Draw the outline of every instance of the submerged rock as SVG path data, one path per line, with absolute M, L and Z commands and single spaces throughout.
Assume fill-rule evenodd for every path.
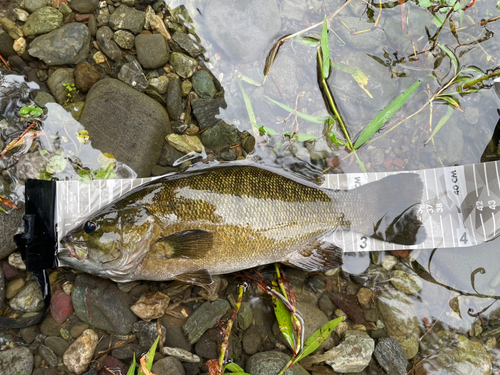
M 226 109 L 227 105 L 224 98 L 218 98 L 216 99 L 195 99 L 191 101 L 192 111 L 197 120 L 201 130 L 213 126 L 221 120 L 216 116 L 219 115 L 220 108 Z
M 98 81 L 88 93 L 85 107 L 80 121 L 89 132 L 93 147 L 112 154 L 120 161 L 128 165 L 135 170 L 139 177 L 148 177 L 153 167 L 161 154 L 165 136 L 168 134 L 170 126 L 169 118 L 164 108 L 152 98 L 131 88 L 118 80 L 110 78 Z M 127 107 L 127 111 L 122 110 Z
M 0 374 L 5 375 L 31 375 L 33 368 L 33 355 L 28 348 L 24 347 L 19 347 L 3 351 L 0 351 Z
M 231 60 L 250 62 L 264 56 L 268 51 L 274 39 L 277 35 L 281 27 L 281 20 L 278 7 L 276 0 L 210 0 L 205 9 L 205 20 L 211 34 L 216 42 Z
M 185 78 L 190 78 L 196 71 L 198 66 L 198 62 L 194 59 L 188 56 L 178 52 L 173 52 L 170 56 L 170 63 L 173 67 L 175 71 L 180 77 Z
M 194 90 L 199 96 L 201 98 L 206 99 L 211 98 L 215 95 L 216 89 L 211 75 L 208 71 L 204 70 L 200 70 L 193 75 L 192 80 L 192 86 Z
M 375 342 L 366 332 L 356 331 L 345 331 L 344 340 L 337 346 L 325 353 L 323 357 L 328 358 L 324 361 L 331 366 L 336 372 L 345 373 L 357 373 L 363 371 L 370 361 L 375 347 Z
M 380 365 L 388 375 L 397 375 L 406 374 L 406 370 L 408 363 L 404 352 L 398 342 L 392 337 L 387 338 L 383 338 L 379 340 L 374 351 L 374 355 Z
M 421 290 L 423 286 L 423 282 L 418 276 L 412 275 L 406 272 L 398 270 L 394 270 L 391 274 L 391 282 L 395 288 L 409 295 L 412 294 L 417 293 Z
M 28 52 L 31 56 L 39 58 L 47 65 L 67 65 L 76 64 L 86 59 L 88 55 L 90 46 L 90 33 L 88 29 L 85 25 L 78 23 L 69 23 L 49 33 L 38 37 L 30 43 Z
M 213 150 L 217 151 L 238 142 L 240 138 L 239 130 L 233 125 L 227 124 L 221 120 L 214 126 L 213 126 L 202 133 L 201 138 L 201 142 L 207 147 Z

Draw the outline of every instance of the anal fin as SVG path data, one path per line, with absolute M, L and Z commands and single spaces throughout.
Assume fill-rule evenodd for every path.
M 324 271 L 340 267 L 342 264 L 343 253 L 342 249 L 330 243 L 323 243 L 323 245 L 316 241 L 317 247 L 307 248 L 305 250 L 295 253 L 284 263 L 307 271 Z
M 210 273 L 206 269 L 202 269 L 197 271 L 181 274 L 175 277 L 174 279 L 182 282 L 202 286 L 204 286 L 212 283 L 212 277 Z

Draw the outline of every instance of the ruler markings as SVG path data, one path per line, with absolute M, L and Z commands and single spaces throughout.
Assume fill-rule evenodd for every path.
M 483 164 L 484 168 L 484 172 L 485 176 L 484 178 L 487 190 L 487 194 L 489 198 L 490 195 L 490 191 L 489 188 L 488 177 L 486 168 L 486 164 Z
M 476 177 L 476 173 L 475 166 L 474 164 L 472 165 L 473 173 L 474 183 L 476 195 L 476 197 L 479 197 L 477 182 Z

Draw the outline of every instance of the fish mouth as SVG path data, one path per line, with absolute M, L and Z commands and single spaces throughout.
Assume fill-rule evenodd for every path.
M 59 254 L 62 256 L 69 256 L 78 260 L 81 261 L 88 259 L 88 252 L 83 242 L 81 243 L 78 241 L 70 242 L 67 240 L 62 240 L 61 242 L 62 244 L 65 248 L 66 249 Z

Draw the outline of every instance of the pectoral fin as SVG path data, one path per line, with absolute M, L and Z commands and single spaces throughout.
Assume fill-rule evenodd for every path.
M 193 229 L 194 230 L 189 230 L 177 232 L 156 241 L 154 245 L 157 251 L 168 258 L 179 258 L 200 259 L 207 255 L 213 246 L 213 233 L 205 230 Z
M 205 269 L 201 269 L 201 270 L 193 272 L 187 273 L 182 274 L 175 277 L 175 280 L 191 284 L 199 285 L 202 286 L 207 285 L 212 283 L 212 277 L 210 273 Z
M 342 249 L 329 243 L 320 244 L 316 242 L 319 246 L 305 249 L 292 255 L 285 263 L 292 266 L 308 271 L 324 271 L 340 267 L 342 264 Z

